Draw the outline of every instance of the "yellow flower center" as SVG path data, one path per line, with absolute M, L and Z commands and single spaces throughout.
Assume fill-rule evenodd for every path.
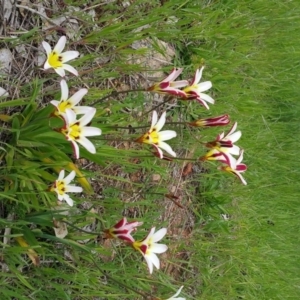
M 71 108 L 72 108 L 72 104 L 68 101 L 62 101 L 62 102 L 58 104 L 58 111 L 62 113 L 65 113 L 66 111 L 66 109 Z
M 153 144 L 157 145 L 159 143 L 160 139 L 159 134 L 156 130 L 155 127 L 152 131 L 145 134 L 140 138 L 140 142 L 148 144 Z
M 56 189 L 58 194 L 60 195 L 64 195 L 65 193 L 65 185 L 64 181 L 58 181 L 57 179 L 56 184 Z
M 81 132 L 81 128 L 79 122 L 78 122 L 74 124 L 69 127 L 69 136 L 72 140 L 76 140 L 80 138 Z
M 60 56 L 55 52 L 51 52 L 48 58 L 48 62 L 51 67 L 56 68 L 61 67 L 62 65 L 62 57 Z
M 61 129 L 61 133 L 68 137 L 68 139 L 73 140 L 77 140 L 79 139 L 81 134 L 81 129 L 80 124 L 81 123 L 77 122 L 67 128 L 63 128 Z

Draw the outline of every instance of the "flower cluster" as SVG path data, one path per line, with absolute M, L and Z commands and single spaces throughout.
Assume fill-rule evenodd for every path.
M 76 106 L 87 93 L 87 89 L 81 89 L 69 98 L 69 90 L 66 81 L 63 79 L 60 84 L 61 86 L 61 101 L 53 100 L 50 103 L 55 106 L 56 110 L 54 114 L 63 118 L 65 126 L 59 130 L 66 138 L 66 139 L 72 143 L 74 154 L 76 159 L 80 158 L 78 142 L 80 144 L 90 152 L 94 154 L 96 153 L 95 146 L 86 138 L 88 137 L 101 135 L 101 129 L 94 127 L 87 126 L 92 120 L 96 112 L 95 108 L 87 106 Z M 78 77 L 78 72 L 70 65 L 64 63 L 79 56 L 79 52 L 75 51 L 69 51 L 62 53 L 66 43 L 66 37 L 62 36 L 52 51 L 48 42 L 43 41 L 42 44 L 47 54 L 47 59 L 44 65 L 44 69 L 53 68 L 57 74 L 63 77 L 65 76 L 65 69 Z M 78 115 L 83 115 L 82 117 L 78 118 Z
M 58 130 L 72 145 L 75 158 L 80 158 L 80 145 L 92 154 L 96 154 L 96 147 L 87 137 L 98 136 L 102 134 L 101 128 L 89 126 L 96 113 L 96 108 L 88 106 L 78 106 L 82 99 L 89 91 L 85 88 L 80 89 L 70 96 L 67 81 L 63 78 L 60 82 L 61 90 L 60 100 L 53 100 L 49 102 L 54 106 L 55 112 L 51 115 L 64 120 L 64 126 Z M 167 228 L 161 228 L 157 232 L 155 226 L 151 229 L 145 238 L 141 240 L 135 240 L 132 235 L 143 222 L 133 221 L 128 221 L 125 216 L 111 228 L 103 230 L 106 239 L 118 239 L 129 245 L 143 256 L 148 266 L 151 275 L 155 267 L 160 270 L 160 261 L 157 255 L 167 251 L 167 245 L 158 243 L 167 233 Z M 243 184 L 247 184 L 241 173 L 245 172 L 247 167 L 243 162 L 244 150 L 235 144 L 241 137 L 241 131 L 237 131 L 237 122 L 235 122 L 227 133 L 222 132 L 212 141 L 203 144 L 210 149 L 205 155 L 199 158 L 203 161 L 217 161 L 223 164 L 217 169 L 233 174 L 238 177 Z M 208 110 L 210 104 L 214 104 L 215 100 L 204 92 L 208 91 L 212 86 L 211 81 L 200 82 L 204 68 L 197 69 L 192 80 L 177 80 L 184 69 L 175 67 L 168 76 L 160 82 L 156 83 L 148 88 L 147 91 L 175 96 L 182 100 L 196 100 Z M 173 130 L 162 130 L 167 118 L 167 114 L 164 110 L 159 119 L 157 111 L 153 111 L 150 129 L 134 141 L 138 143 L 152 145 L 154 149 L 154 155 L 162 159 L 171 160 L 177 156 L 170 145 L 165 142 L 176 137 L 177 133 Z M 66 37 L 62 36 L 52 50 L 50 45 L 46 42 L 42 43 L 47 55 L 47 59 L 44 65 L 45 70 L 52 68 L 60 77 L 65 77 L 65 70 L 77 76 L 79 75 L 75 68 L 65 63 L 79 56 L 77 51 L 62 52 L 66 43 Z M 73 206 L 74 202 L 67 193 L 81 193 L 84 189 L 70 184 L 76 174 L 74 170 L 65 177 L 65 170 L 61 170 L 57 179 L 49 190 L 55 192 L 59 201 L 66 201 L 68 205 Z M 198 127 L 202 128 L 228 125 L 230 121 L 227 113 L 219 116 L 199 119 L 192 122 L 179 122 L 170 124 L 181 124 L 185 126 Z M 177 297 L 182 290 L 183 286 L 170 299 L 184 300 L 185 298 Z M 164 151 L 171 156 L 165 156 Z
M 181 68 L 178 69 L 174 68 L 168 76 L 160 82 L 156 83 L 148 88 L 147 90 L 151 92 L 155 92 L 163 94 L 169 94 L 177 97 L 182 100 L 196 100 L 207 109 L 209 109 L 208 103 L 214 104 L 215 100 L 203 92 L 209 90 L 212 86 L 211 81 L 200 82 L 202 77 L 204 66 L 199 69 L 197 69 L 193 79 L 189 81 L 185 80 L 175 81 L 182 72 L 184 70 Z M 179 88 L 183 88 L 182 90 Z

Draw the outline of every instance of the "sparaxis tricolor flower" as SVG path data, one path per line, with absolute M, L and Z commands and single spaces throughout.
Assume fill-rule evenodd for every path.
M 78 120 L 76 120 L 76 115 L 74 111 L 70 109 L 67 109 L 64 115 L 65 125 L 61 130 L 61 131 L 72 144 L 74 149 L 75 158 L 79 158 L 79 147 L 77 143 L 81 144 L 85 148 L 91 153 L 96 154 L 96 149 L 92 142 L 85 137 L 96 136 L 101 135 L 102 132 L 100 128 L 85 126 L 90 123 L 96 112 L 96 109 L 91 107 L 89 111 Z
M 168 248 L 165 244 L 158 244 L 157 242 L 162 239 L 165 235 L 168 229 L 164 228 L 163 228 L 159 230 L 155 233 L 155 227 L 152 227 L 149 233 L 146 238 L 140 241 L 136 241 L 132 243 L 133 248 L 141 253 L 144 257 L 147 263 L 149 270 L 150 274 L 152 274 L 153 270 L 153 264 L 158 270 L 160 267 L 160 263 L 159 259 L 156 254 L 158 254 L 166 252 Z
M 126 217 L 123 217 L 119 222 L 109 229 L 103 231 L 105 232 L 106 238 L 118 238 L 125 241 L 126 242 L 132 243 L 135 241 L 133 237 L 131 235 L 132 232 L 136 231 L 137 227 L 143 224 L 143 222 L 134 221 L 128 222 L 127 221 Z
M 188 123 L 188 125 L 196 127 L 209 127 L 220 126 L 224 126 L 230 123 L 229 117 L 227 114 L 219 116 L 202 119 L 199 119 L 195 121 L 191 122 Z
M 212 85 L 211 81 L 208 81 L 200 83 L 204 66 L 200 69 L 197 69 L 194 77 L 190 84 L 186 87 L 183 90 L 186 96 L 184 98 L 187 100 L 191 100 L 195 99 L 207 109 L 209 109 L 208 103 L 214 104 L 215 100 L 208 95 L 203 93 L 204 92 L 208 90 L 212 87 Z
M 160 131 L 164 125 L 166 121 L 166 112 L 163 112 L 163 113 L 158 121 L 158 116 L 156 111 L 153 111 L 151 127 L 150 127 L 149 131 L 136 140 L 136 142 L 148 144 L 153 145 L 156 149 L 161 159 L 163 158 L 163 153 L 161 149 L 165 150 L 167 152 L 171 155 L 175 157 L 176 157 L 176 154 L 168 144 L 163 141 L 169 140 L 177 136 L 177 134 L 175 131 L 171 130 Z
M 67 108 L 72 110 L 77 114 L 85 114 L 90 111 L 91 107 L 87 106 L 76 106 L 86 94 L 87 94 L 88 90 L 84 88 L 78 91 L 69 98 L 69 89 L 67 84 L 65 80 L 61 80 L 60 84 L 61 86 L 61 101 L 53 100 L 49 102 L 56 107 L 55 115 L 58 115 L 63 116 L 66 112 Z
M 74 179 L 76 175 L 76 171 L 73 171 L 68 175 L 65 178 L 65 171 L 61 170 L 59 174 L 58 178 L 54 183 L 50 190 L 57 193 L 58 198 L 59 202 L 64 200 L 71 206 L 73 206 L 73 201 L 67 193 L 73 192 L 74 193 L 80 193 L 83 191 L 82 187 L 75 186 L 73 185 L 69 185 L 70 182 Z
M 231 128 L 225 136 L 225 133 L 223 132 L 217 136 L 216 140 L 206 143 L 206 147 L 218 150 L 220 152 L 225 153 L 223 154 L 229 158 L 230 158 L 229 154 L 232 155 L 239 155 L 240 151 L 240 147 L 236 145 L 234 145 L 235 142 L 239 140 L 242 134 L 241 131 L 235 131 L 237 128 L 237 122 L 235 122 Z M 230 162 L 227 158 L 226 160 L 229 165 L 235 168 L 234 160 Z
M 238 177 L 241 182 L 245 185 L 247 185 L 247 183 L 245 179 L 243 177 L 241 173 L 245 172 L 247 170 L 247 166 L 246 165 L 242 163 L 244 150 L 242 150 L 241 149 L 240 154 L 236 161 L 235 166 L 228 165 L 224 166 L 220 166 L 219 169 L 230 173 L 233 174 Z M 227 163 L 227 161 L 222 161 L 223 163 Z
M 78 77 L 78 73 L 76 69 L 70 65 L 65 63 L 79 56 L 79 52 L 77 51 L 70 51 L 62 52 L 65 46 L 66 42 L 66 36 L 62 36 L 59 40 L 55 46 L 53 50 L 52 50 L 50 44 L 45 41 L 41 42 L 45 50 L 47 55 L 47 59 L 44 65 L 44 69 L 47 70 L 45 69 L 53 68 L 57 74 L 64 78 L 65 75 L 65 69 Z
M 200 159 L 198 160 L 204 161 L 208 160 L 209 161 L 217 161 L 224 162 L 224 160 L 227 164 L 232 166 L 235 167 L 236 161 L 236 159 L 228 152 L 226 153 L 218 151 L 220 150 L 214 149 L 209 150 L 204 156 L 200 157 Z
M 179 88 L 183 87 L 187 85 L 188 85 L 188 81 L 186 80 L 175 81 L 180 74 L 182 73 L 183 69 L 181 68 L 173 68 L 173 69 L 169 75 L 164 79 L 160 82 L 156 83 L 147 89 L 148 91 L 160 93 L 164 94 L 168 94 L 180 97 L 186 97 L 185 93 L 181 90 Z

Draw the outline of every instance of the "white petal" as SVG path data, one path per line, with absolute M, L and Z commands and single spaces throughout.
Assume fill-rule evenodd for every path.
M 48 61 L 47 59 L 44 65 L 44 70 L 46 70 L 52 68 L 52 67 L 48 62 Z
M 86 106 L 75 106 L 71 109 L 76 113 L 76 115 L 80 114 L 81 116 L 81 114 L 85 114 L 89 112 L 91 108 L 92 107 Z
M 76 173 L 73 169 L 73 171 L 69 173 L 69 174 L 64 180 L 65 184 L 67 185 L 75 178 L 76 174 Z
M 164 142 L 159 142 L 158 146 L 174 157 L 176 157 L 176 153 L 172 150 L 171 146 Z
M 150 254 L 145 255 L 145 258 L 148 258 L 149 262 L 150 260 L 151 262 L 158 270 L 160 267 L 160 262 L 156 254 L 152 252 L 148 253 Z
M 79 151 L 79 147 L 77 143 L 74 141 L 70 141 L 72 142 L 72 146 L 74 151 L 74 155 L 76 159 L 79 159 L 80 155 Z
M 163 141 L 172 139 L 173 138 L 177 136 L 177 133 L 175 131 L 171 130 L 164 130 L 166 131 L 162 131 L 158 133 L 159 137 L 159 140 Z
M 197 99 L 196 97 L 196 100 L 207 109 L 209 110 L 210 109 L 208 105 L 205 101 L 201 99 L 200 94 Z M 202 93 L 201 95 L 203 95 Z
M 63 170 L 60 171 L 57 181 L 58 179 L 59 181 L 63 179 L 65 175 L 65 171 Z
M 152 120 L 150 130 L 151 131 L 156 124 L 157 122 L 158 116 L 156 111 L 153 111 L 152 118 Z
M 58 199 L 59 201 L 63 201 L 64 199 L 65 194 L 61 195 L 58 193 L 58 191 L 56 191 L 57 193 Z
M 215 102 L 215 100 L 208 95 L 206 94 L 200 93 L 200 98 L 205 101 L 209 103 L 214 104 Z
M 179 295 L 184 286 L 181 286 L 177 292 L 176 291 L 176 295 L 175 293 L 171 298 L 166 299 L 169 300 L 171 300 Z M 185 298 L 179 298 L 176 300 L 183 299 L 185 300 Z
M 204 68 L 204 65 L 199 71 L 199 68 L 196 72 L 193 83 L 192 82 L 192 86 L 194 84 L 198 84 L 200 81 L 202 77 L 202 73 Z
M 149 269 L 149 273 L 152 274 L 153 270 L 153 266 L 152 262 L 150 258 L 146 256 L 144 256 L 145 259 L 147 263 Z
M 159 148 L 154 144 L 153 145 L 158 153 L 160 159 L 163 159 L 163 153 L 161 149 Z
M 45 50 L 47 54 L 47 56 L 49 56 L 52 50 L 51 51 L 51 47 L 45 40 L 44 42 L 43 40 L 42 45 Z
M 244 150 L 242 149 L 241 148 L 239 156 L 237 160 L 237 165 L 239 165 L 243 160 L 243 156 Z
M 240 147 L 236 145 L 231 146 L 233 147 L 227 148 L 226 148 L 225 152 L 227 152 L 233 155 L 239 155 L 240 151 Z
M 236 159 L 229 153 L 223 153 L 223 154 L 227 159 L 229 161 L 228 165 L 233 169 L 236 169 Z M 220 160 L 222 160 L 221 157 Z
M 199 91 L 197 92 L 203 92 L 209 90 L 212 86 L 212 85 L 211 81 L 208 81 L 198 84 L 197 90 Z
M 62 57 L 62 62 L 65 63 L 69 61 L 78 57 L 79 56 L 79 52 L 77 51 L 67 51 L 63 53 L 62 52 L 60 56 Z
M 65 77 L 65 72 L 63 67 L 58 67 L 54 69 L 57 74 L 62 77 Z
M 168 246 L 164 244 L 158 244 L 156 243 L 151 246 L 151 251 L 154 253 L 163 253 L 167 251 L 168 250 Z
M 74 202 L 73 201 L 70 197 L 69 195 L 65 194 L 64 195 L 64 199 L 68 204 L 69 206 L 73 206 Z
M 89 140 L 83 136 L 81 137 L 79 137 L 81 138 L 76 141 L 79 143 L 87 150 L 91 153 L 94 154 L 96 153 L 96 150 L 94 144 Z
M 233 144 L 234 143 L 239 140 L 242 134 L 241 131 L 238 131 L 230 135 L 227 135 L 226 140 L 230 140 Z
M 63 63 L 62 68 L 68 71 L 76 76 L 78 76 L 78 72 L 75 68 L 68 64 L 64 64 Z
M 241 172 L 235 172 L 235 173 L 239 178 L 244 185 L 247 185 L 247 182 L 246 181 L 240 173 Z
M 228 133 L 227 133 L 225 137 L 230 136 L 237 128 L 237 122 L 235 122 L 232 126 Z
M 184 68 L 177 68 L 179 69 L 174 68 L 172 71 L 162 82 L 168 82 L 173 81 L 182 73 L 183 69 Z
M 172 84 L 170 86 L 174 88 L 179 88 L 187 86 L 189 84 L 187 80 L 182 80 L 178 81 L 174 81 L 170 83 Z
M 76 115 L 74 111 L 70 109 L 66 109 L 65 113 L 67 125 L 69 125 L 69 126 L 75 123 L 76 121 Z
M 157 231 L 157 232 L 153 234 L 152 239 L 153 242 L 155 243 L 160 240 L 165 236 L 167 232 L 167 228 L 161 228 L 161 229 Z
M 60 101 L 55 100 L 51 100 L 50 103 L 57 108 L 60 102 Z
M 83 127 L 81 131 L 82 135 L 87 137 L 90 136 L 96 136 L 101 135 L 102 132 L 101 129 L 94 127 Z
M 148 241 L 151 237 L 152 239 L 152 235 L 153 236 L 155 231 L 155 227 L 152 227 L 147 236 L 144 240 L 145 243 L 148 243 Z
M 66 42 L 66 36 L 62 36 L 57 43 L 53 50 L 53 52 L 56 52 L 57 54 L 61 54 L 61 53 L 63 50 L 65 46 Z
M 76 193 L 80 193 L 84 190 L 82 189 L 84 188 L 77 186 L 68 185 L 66 188 L 66 192 L 69 193 L 69 192 Z
M 154 127 L 155 127 L 156 131 L 159 132 L 162 128 L 164 125 L 166 121 L 166 112 L 163 112 L 160 118 Z
M 80 126 L 84 126 L 91 122 L 91 121 L 94 116 L 96 112 L 96 108 L 90 107 L 90 110 L 83 116 L 78 120 L 80 124 Z
M 78 91 L 68 99 L 72 104 L 73 106 L 77 105 L 86 94 L 87 94 L 88 90 L 84 88 L 85 89 L 81 89 Z
M 69 92 L 68 86 L 65 80 L 61 80 L 60 84 L 61 86 L 61 100 L 65 101 L 68 100 L 68 96 Z

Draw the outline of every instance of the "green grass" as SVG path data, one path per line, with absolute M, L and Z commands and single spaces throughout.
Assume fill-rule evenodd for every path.
M 141 255 L 117 242 L 110 244 L 92 235 L 90 241 L 83 245 L 76 242 L 88 236 L 69 226 L 69 235 L 64 239 L 56 238 L 51 228 L 53 213 L 50 208 L 55 196 L 45 190 L 56 175 L 51 167 L 61 167 L 72 152 L 68 147 L 67 155 L 62 152 L 69 145 L 53 132 L 50 139 L 57 142 L 57 148 L 43 150 L 55 162 L 45 164 L 37 155 L 37 147 L 47 141 L 42 129 L 48 127 L 47 109 L 38 116 L 31 115 L 35 103 L 44 106 L 47 101 L 59 98 L 58 78 L 55 74 L 26 75 L 30 82 L 22 83 L 17 76 L 11 79 L 3 77 L 3 85 L 21 86 L 19 96 L 0 103 L 1 113 L 7 113 L 13 116 L 10 129 L 3 129 L 10 138 L 8 144 L 0 144 L 5 150 L 1 155 L 0 228 L 12 227 L 11 245 L 3 245 L 2 230 L 0 260 L 10 268 L 0 273 L 1 299 L 143 299 L 136 291 L 155 297 L 168 298 L 183 284 L 183 295 L 188 299 L 298 299 L 300 278 L 298 262 L 299 229 L 299 168 L 298 147 L 300 107 L 298 87 L 300 46 L 298 36 L 300 6 L 296 1 L 189 1 L 169 0 L 161 6 L 159 1 L 136 1 L 125 9 L 117 2 L 101 5 L 94 21 L 80 10 L 76 15 L 83 22 L 79 32 L 82 43 L 73 46 L 84 55 L 72 64 L 79 70 L 89 70 L 78 78 L 71 77 L 68 83 L 79 89 L 86 84 L 90 89 L 85 99 L 88 105 L 109 93 L 115 84 L 126 75 L 135 76 L 145 69 L 140 63 L 128 64 L 129 57 L 137 52 L 129 46 L 134 42 L 147 38 L 155 43 L 155 37 L 171 44 L 177 52 L 167 71 L 174 65 L 185 67 L 183 78 L 192 76 L 195 69 L 205 61 L 204 80 L 212 80 L 213 86 L 211 94 L 217 102 L 207 111 L 195 102 L 183 102 L 167 113 L 174 120 L 184 117 L 187 121 L 197 116 L 207 116 L 228 113 L 244 134 L 238 144 L 245 150 L 244 159 L 249 168 L 245 174 L 248 185 L 243 186 L 232 176 L 217 171 L 215 163 L 204 163 L 209 173 L 199 173 L 187 179 L 186 192 L 191 198 L 181 200 L 186 204 L 187 216 L 193 216 L 194 225 L 187 242 L 185 236 L 173 235 L 163 239 L 170 246 L 170 256 L 161 259 L 164 267 L 150 276 Z M 177 178 L 170 175 L 176 164 L 140 157 L 149 153 L 144 146 L 142 152 L 135 149 L 116 149 L 105 142 L 103 134 L 96 142 L 98 151 L 93 158 L 86 151 L 81 152 L 88 158 L 94 159 L 102 168 L 83 170 L 84 175 L 95 179 L 103 191 L 83 198 L 73 197 L 79 207 L 72 209 L 67 221 L 80 228 L 91 223 L 86 217 L 92 217 L 97 220 L 93 233 L 113 225 L 125 213 L 129 218 L 142 220 L 145 224 L 134 236 L 142 239 L 151 226 L 168 227 L 168 220 L 159 217 L 165 212 L 163 197 L 155 193 L 168 193 L 168 183 L 176 184 Z M 117 139 L 137 137 L 143 130 L 138 131 L 134 134 L 114 132 L 107 125 L 138 126 L 147 124 L 145 116 L 138 116 L 153 106 L 151 95 L 145 108 L 145 94 L 138 92 L 97 104 L 97 116 L 93 124 Z M 203 155 L 206 151 L 200 143 L 198 131 L 176 127 L 180 137 L 170 143 L 180 154 L 189 149 L 195 149 L 195 157 Z M 12 48 L 17 44 L 40 44 L 46 34 L 37 28 L 30 34 L 22 35 L 16 40 L 3 42 L 3 46 Z M 43 263 L 35 268 L 26 255 L 27 251 L 15 243 L 14 235 L 23 235 L 28 243 L 38 254 Z M 201 132 L 203 141 L 209 141 L 224 129 L 217 128 Z M 141 170 L 144 175 L 143 182 L 135 183 L 130 176 Z M 83 204 L 88 198 L 97 210 L 96 214 L 91 212 Z M 159 174 L 163 180 L 154 184 L 151 179 L 153 174 Z M 227 222 L 220 217 L 220 213 L 228 213 L 231 217 Z M 78 7 L 86 2 L 82 1 L 65 1 Z M 13 222 L 6 219 L 8 213 L 15 213 Z M 41 130 L 41 136 L 32 136 L 32 130 Z M 141 158 L 137 164 L 131 161 L 136 157 Z M 107 61 L 99 66 L 99 57 Z M 107 107 L 112 111 L 112 115 L 106 114 Z M 168 273 L 172 266 L 177 272 Z M 180 226 L 189 223 L 188 217 Z M 130 113 L 123 113 L 130 107 Z M 181 215 L 181 208 L 175 207 Z M 22 106 L 18 111 L 13 108 Z

